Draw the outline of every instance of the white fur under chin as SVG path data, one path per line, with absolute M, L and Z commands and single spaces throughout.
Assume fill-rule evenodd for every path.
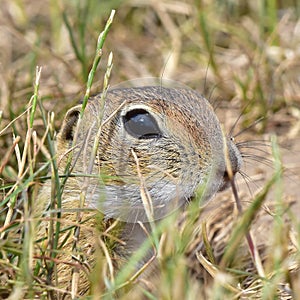
M 117 218 L 127 223 L 147 222 L 149 221 L 144 204 L 141 197 L 141 190 L 139 186 L 133 184 L 131 185 L 118 186 L 108 185 L 106 186 L 104 191 L 98 188 L 92 193 L 88 193 L 87 199 L 91 199 L 89 206 L 91 208 L 99 209 L 104 214 L 106 218 Z M 179 187 L 172 183 L 161 181 L 155 184 L 155 187 L 148 189 L 151 203 L 152 201 L 153 213 L 152 218 L 155 220 L 161 219 L 180 207 L 185 203 L 186 195 L 186 191 L 180 190 Z

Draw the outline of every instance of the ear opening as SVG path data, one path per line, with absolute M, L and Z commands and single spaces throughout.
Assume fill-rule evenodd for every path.
M 64 120 L 61 131 L 61 135 L 62 139 L 67 140 L 73 140 L 74 136 L 74 133 L 76 126 L 80 113 L 81 109 L 81 104 L 70 109 L 67 113 Z

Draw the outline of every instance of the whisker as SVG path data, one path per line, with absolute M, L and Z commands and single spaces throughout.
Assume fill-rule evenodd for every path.
M 271 168 L 273 168 L 273 164 L 271 160 L 265 157 L 257 155 L 251 154 L 252 155 L 247 154 L 246 156 L 246 154 L 242 154 L 242 158 L 246 160 L 247 161 L 253 161 L 261 163 Z
M 224 81 L 217 83 L 219 84 L 214 84 L 214 85 L 211 89 L 211 91 L 208 97 L 207 98 L 207 99 L 210 103 L 214 109 L 214 111 L 218 111 L 217 110 L 220 105 L 222 101 L 217 101 L 221 99 L 220 98 L 218 99 L 214 99 L 214 101 L 211 101 L 212 97 L 213 98 L 212 96 L 217 87 L 229 80 L 222 80 Z
M 232 126 L 229 132 L 229 136 L 233 136 L 233 132 L 235 129 L 239 121 L 244 114 L 246 110 L 249 106 L 251 102 L 251 101 L 246 105 L 244 106 L 246 107 L 244 107 L 239 115 Z M 236 134 L 235 138 L 237 136 Z
M 246 141 L 241 141 L 236 143 L 236 145 L 237 147 L 245 145 L 255 145 L 259 146 L 270 147 L 271 145 L 270 141 L 266 140 L 250 140 Z
M 261 139 L 262 140 L 258 140 L 240 141 L 235 143 L 236 145 L 239 149 L 244 145 L 255 145 L 265 147 L 271 147 L 271 142 L 269 140 Z M 289 147 L 285 145 L 279 144 L 280 148 L 291 151 L 290 150 Z
M 262 121 L 263 119 L 264 121 L 265 117 L 262 117 L 260 118 L 247 127 L 238 132 L 235 136 L 234 134 L 234 138 L 238 137 L 239 136 L 248 130 L 252 128 Z
M 252 160 L 255 161 L 260 162 L 267 165 L 267 166 L 272 167 L 273 167 L 273 163 L 270 159 L 263 156 L 252 154 L 248 154 L 246 155 L 242 155 L 242 158 L 247 161 L 248 161 L 248 162 Z
M 245 172 L 241 170 L 237 173 L 240 174 L 243 178 L 243 179 L 247 181 L 248 182 L 253 182 L 253 181 L 252 177 L 245 173 Z
M 253 181 L 251 177 L 244 172 L 243 171 L 239 171 L 238 175 L 239 174 L 240 174 L 244 181 L 251 196 L 252 199 L 253 197 L 253 193 L 250 187 L 250 184 L 248 183 L 252 183 L 254 184 L 256 188 L 258 188 L 257 184 Z
M 263 153 L 267 155 L 270 155 L 270 152 L 266 150 L 254 147 L 255 146 L 243 146 L 238 148 L 239 150 L 244 149 L 251 149 L 261 153 Z M 252 153 L 248 153 L 246 154 L 250 154 Z
M 218 110 L 222 103 L 221 99 L 219 97 L 218 99 L 216 98 L 212 101 L 211 101 L 210 97 L 209 100 L 215 112 Z
M 263 161 L 268 161 L 266 162 L 272 163 L 273 161 L 273 160 L 267 157 L 259 155 L 259 154 L 254 153 L 250 152 L 246 153 L 245 152 L 241 152 L 242 158 L 249 158 L 247 159 L 251 158 L 250 159 L 254 157 L 255 158 L 261 159 Z

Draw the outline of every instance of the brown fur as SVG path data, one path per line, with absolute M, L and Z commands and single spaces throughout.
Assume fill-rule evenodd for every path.
M 89 100 L 82 121 L 79 117 L 80 105 L 68 111 L 57 139 L 57 156 L 60 175 L 64 175 L 69 155 L 71 155 L 71 173 L 76 176 L 68 178 L 62 194 L 61 217 L 57 220 L 57 191 L 51 192 L 50 182 L 46 182 L 40 193 L 35 214 L 40 219 L 51 202 L 53 211 L 47 214 L 48 220 L 44 219 L 38 227 L 38 237 L 49 239 L 48 235 L 51 217 L 60 223 L 59 250 L 54 260 L 55 264 L 54 275 L 49 277 L 56 288 L 80 295 L 86 294 L 89 289 L 89 274 L 95 263 L 97 250 L 102 240 L 109 244 L 114 263 L 130 256 L 147 237 L 142 229 L 135 223 L 140 220 L 149 229 L 145 217 L 141 195 L 148 192 L 153 204 L 153 216 L 155 220 L 162 218 L 179 207 L 183 207 L 199 186 L 205 186 L 205 200 L 209 199 L 226 184 L 226 161 L 224 153 L 224 139 L 220 124 L 209 103 L 200 95 L 193 91 L 181 89 L 168 89 L 160 87 L 146 87 L 133 89 L 119 89 L 108 92 L 101 121 L 101 94 Z M 122 122 L 122 115 L 135 108 L 147 110 L 155 118 L 164 138 L 138 139 L 127 133 Z M 240 154 L 232 142 L 227 139 L 227 145 L 234 175 L 239 170 L 241 163 Z M 105 230 L 111 225 L 110 219 L 122 218 L 114 232 L 120 240 L 105 238 L 111 234 Z M 45 256 L 50 258 L 52 246 L 44 242 Z M 93 158 L 94 141 L 97 140 L 100 124 L 102 124 L 96 153 Z M 78 289 L 71 287 L 72 277 L 73 282 L 78 273 Z M 74 229 L 81 228 L 77 240 Z M 63 231 L 69 226 L 75 226 L 72 230 Z M 97 206 L 104 198 L 103 207 Z M 41 260 L 49 265 L 50 260 Z M 120 201 L 116 205 L 114 199 Z M 139 160 L 134 157 L 133 151 Z

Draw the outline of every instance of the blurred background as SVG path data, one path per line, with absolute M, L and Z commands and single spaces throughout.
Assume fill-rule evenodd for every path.
M 41 102 L 46 111 L 53 111 L 55 128 L 59 128 L 66 110 L 80 101 L 84 95 L 88 73 L 94 57 L 98 35 L 102 31 L 112 8 L 117 10 L 114 21 L 104 46 L 103 57 L 92 88 L 92 94 L 101 91 L 108 55 L 113 51 L 114 65 L 110 81 L 111 86 L 133 79 L 143 77 L 154 77 L 172 79 L 199 91 L 225 112 L 220 114 L 222 119 L 229 120 L 233 123 L 241 112 L 240 127 L 245 128 L 263 116 L 264 120 L 250 130 L 256 133 L 274 132 L 281 136 L 286 146 L 296 143 L 300 128 L 300 1 L 260 0 L 252 1 L 236 0 L 187 0 L 183 1 L 165 0 L 149 0 L 71 1 L 1 0 L 0 23 L 0 110 L 2 111 L 0 129 L 0 157 L 4 155 L 12 144 L 12 134 L 24 137 L 26 130 L 26 115 L 20 116 L 26 109 L 33 92 L 36 66 L 42 66 L 39 95 Z M 39 137 L 46 131 L 37 111 L 34 125 Z M 13 170 L 6 164 L 3 175 L 8 178 L 13 176 Z M 19 118 L 5 130 L 1 130 L 16 118 Z M 10 159 L 13 166 L 14 157 Z M 22 137 L 20 143 L 24 142 Z
M 113 53 L 113 67 L 109 84 L 113 86 L 138 78 L 155 77 L 161 79 L 170 79 L 196 90 L 210 100 L 228 133 L 234 123 L 238 122 L 233 133 L 242 144 L 245 165 L 237 181 L 241 198 L 246 195 L 244 203 L 253 201 L 253 192 L 262 186 L 280 166 L 272 163 L 270 136 L 275 133 L 281 149 L 284 170 L 284 184 L 278 183 L 267 196 L 272 200 L 282 199 L 284 203 L 298 202 L 298 209 L 292 207 L 295 223 L 299 234 L 300 201 L 300 1 L 296 0 L 126 0 L 71 0 L 0 0 L 0 233 L 0 298 L 6 299 L 15 287 L 23 291 L 18 298 L 12 293 L 12 299 L 22 299 L 27 287 L 32 294 L 41 291 L 39 281 L 33 281 L 31 254 L 33 242 L 30 229 L 31 220 L 30 209 L 35 206 L 40 183 L 47 175 L 47 164 L 54 155 L 52 140 L 59 129 L 67 110 L 82 100 L 85 93 L 87 78 L 94 58 L 98 36 L 103 29 L 112 9 L 117 11 L 103 49 L 103 56 L 95 76 L 91 94 L 101 93 L 109 53 Z M 37 66 L 42 67 L 37 108 L 33 118 L 29 120 Z M 283 248 L 282 238 L 287 238 L 288 224 L 283 232 L 274 231 L 276 239 Z M 226 195 L 219 194 L 211 203 L 212 208 L 221 208 L 219 198 L 229 199 Z M 180 268 L 184 281 L 179 281 L 166 273 L 174 282 L 176 292 L 187 278 Z M 296 296 L 299 292 L 299 280 L 292 285 Z M 14 237 L 21 234 L 25 237 L 14 243 Z M 263 226 L 259 229 L 267 235 L 269 231 Z M 274 250 L 276 269 L 278 252 Z M 280 268 L 280 272 L 288 276 L 288 272 Z

